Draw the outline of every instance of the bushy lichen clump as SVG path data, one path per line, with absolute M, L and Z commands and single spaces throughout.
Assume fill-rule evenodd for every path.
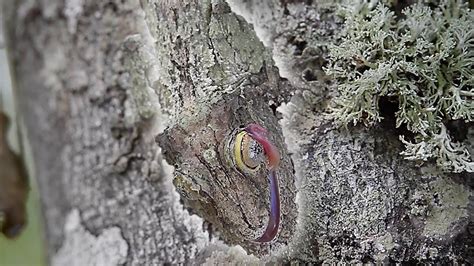
M 453 140 L 446 128 L 446 122 L 452 120 L 463 120 L 467 122 L 474 121 L 474 12 L 461 3 L 446 2 L 433 9 L 423 4 L 414 4 L 405 9 L 399 18 L 387 7 L 380 4 L 371 11 L 363 12 L 364 9 L 348 10 L 345 14 L 345 29 L 342 34 L 340 44 L 330 47 L 330 59 L 326 72 L 334 78 L 338 91 L 331 114 L 337 122 L 344 125 L 362 122 L 367 125 L 371 125 L 382 120 L 380 102 L 381 96 L 399 104 L 395 115 L 397 127 L 404 126 L 414 134 L 413 139 L 408 139 L 404 136 L 399 136 L 406 148 L 402 153 L 407 159 L 425 161 L 433 157 L 444 170 L 456 172 L 474 172 L 474 165 L 471 156 L 462 143 Z

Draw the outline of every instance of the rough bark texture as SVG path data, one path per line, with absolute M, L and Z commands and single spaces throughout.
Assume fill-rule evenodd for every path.
M 385 122 L 373 129 L 350 128 L 349 131 L 338 129 L 325 116 L 324 111 L 328 101 L 334 93 L 322 72 L 328 42 L 337 42 L 337 33 L 342 25 L 334 12 L 336 5 L 320 1 L 229 1 L 233 11 L 242 16 L 254 25 L 258 35 L 270 49 L 282 76 L 289 79 L 297 88 L 290 102 L 277 109 L 285 116 L 281 122 L 286 142 L 295 164 L 296 173 L 297 201 L 299 212 L 296 236 L 289 246 L 289 258 L 327 263 L 344 261 L 353 263 L 364 262 L 474 262 L 473 245 L 473 175 L 466 173 L 459 175 L 442 173 L 432 165 L 420 167 L 401 158 L 402 147 L 397 138 L 393 110 L 384 110 Z
M 271 58 L 257 38 L 250 25 L 234 14 L 224 1 L 191 1 L 185 4 L 161 3 L 157 0 L 156 9 L 151 8 L 152 4 L 143 8 L 152 11 L 153 15 L 147 15 L 151 35 L 157 40 L 157 57 L 161 70 L 157 85 L 163 95 L 171 95 L 161 99 L 162 106 L 169 115 L 169 128 L 158 139 L 168 162 L 176 166 L 174 182 L 186 206 L 212 224 L 229 244 L 239 244 L 259 254 L 267 253 L 273 247 L 277 248 L 280 243 L 287 243 L 292 234 L 296 218 L 295 193 L 293 169 L 278 122 L 278 118 L 274 108 L 290 98 L 288 82 L 281 80 Z M 252 122 L 256 122 L 268 129 L 273 140 L 283 156 L 278 172 L 282 202 L 282 225 L 278 239 L 272 244 L 258 244 L 250 242 L 260 234 L 268 218 L 269 197 L 267 175 L 264 168 L 256 174 L 244 175 L 235 170 L 231 162 L 232 148 L 227 145 L 238 129 Z
M 137 1 L 10 1 L 6 2 L 9 46 L 22 108 L 32 144 L 42 198 L 50 260 L 56 264 L 76 263 L 82 265 L 106 262 L 110 264 L 194 263 L 259 262 L 253 254 L 264 260 L 294 260 L 322 262 L 473 261 L 473 177 L 466 174 L 447 175 L 430 166 L 420 167 L 401 158 L 401 148 L 390 119 L 378 128 L 352 128 L 348 131 L 338 129 L 324 117 L 323 111 L 331 92 L 321 69 L 326 55 L 325 45 L 341 27 L 333 6 L 309 1 Z M 268 186 L 264 174 L 249 176 L 239 174 L 229 160 L 227 141 L 239 127 L 254 121 L 266 126 L 283 156 L 280 172 L 282 199 L 282 227 L 276 242 L 258 245 L 248 241 L 259 234 L 268 216 Z M 167 160 L 176 167 L 172 177 L 160 149 Z
M 14 67 L 21 105 L 32 144 L 43 206 L 50 261 L 58 265 L 71 264 L 80 265 L 129 264 L 180 263 L 194 258 L 197 248 L 209 242 L 209 237 L 202 229 L 202 220 L 183 211 L 169 178 L 165 174 L 166 168 L 154 139 L 158 132 L 147 123 L 140 121 L 135 104 L 131 96 L 131 77 L 140 71 L 127 67 L 128 58 L 123 46 L 127 36 L 137 34 L 144 16 L 137 1 L 117 2 L 79 1 L 11 1 L 6 3 L 9 9 L 9 46 Z

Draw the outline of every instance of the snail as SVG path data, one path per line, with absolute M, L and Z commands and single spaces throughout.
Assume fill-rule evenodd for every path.
M 233 156 L 235 165 L 241 172 L 248 173 L 256 173 L 266 157 L 270 192 L 270 217 L 266 229 L 262 235 L 253 241 L 262 243 L 272 241 L 277 234 L 280 221 L 280 200 L 278 180 L 276 172 L 280 162 L 280 155 L 276 147 L 271 143 L 267 137 L 268 133 L 266 129 L 255 123 L 247 125 L 242 131 L 237 133 L 233 145 Z
M 236 165 L 239 170 L 245 173 L 256 173 L 259 168 L 263 160 L 263 151 L 262 146 L 245 131 L 241 131 L 236 135 L 234 145 L 234 149 L 233 153 Z

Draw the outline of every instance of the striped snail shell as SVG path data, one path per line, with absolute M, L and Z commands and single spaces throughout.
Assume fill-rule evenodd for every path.
M 233 144 L 233 156 L 234 162 L 237 168 L 241 171 L 245 173 L 252 173 L 257 171 L 264 160 L 264 154 L 262 146 L 245 131 L 239 131 L 235 137 Z

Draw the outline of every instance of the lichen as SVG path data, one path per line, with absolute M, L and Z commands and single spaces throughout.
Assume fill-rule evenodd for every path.
M 399 135 L 406 148 L 402 153 L 406 159 L 425 161 L 433 158 L 443 170 L 455 172 L 474 172 L 474 164 L 465 144 L 452 138 L 446 128 L 447 122 L 457 120 L 468 122 L 474 121 L 474 73 L 473 69 L 474 57 L 474 12 L 461 2 L 445 0 L 435 9 L 421 3 L 417 3 L 405 8 L 399 17 L 385 5 L 380 3 L 374 8 L 344 8 L 345 28 L 341 34 L 340 44 L 330 46 L 330 59 L 325 72 L 334 78 L 338 94 L 333 100 L 330 115 L 339 125 L 345 125 L 362 123 L 370 127 L 384 119 L 381 111 L 382 105 L 379 99 L 384 98 L 398 106 L 395 117 L 397 127 L 404 127 L 413 133 L 413 137 L 403 135 Z
M 120 228 L 116 226 L 109 227 L 103 230 L 100 235 L 96 236 L 92 234 L 81 224 L 81 220 L 79 210 L 75 209 L 70 212 L 67 218 L 64 227 L 65 240 L 60 250 L 56 253 L 52 259 L 52 265 L 120 265 L 125 263 L 128 251 L 128 245 L 126 241 L 123 237 Z
M 201 265 L 226 265 L 230 264 L 239 265 L 262 265 L 258 258 L 253 255 L 248 255 L 246 251 L 242 247 L 238 246 L 234 246 L 229 248 L 224 248 L 223 250 L 219 250 L 212 252 L 210 257 L 206 258 L 208 259 Z
M 227 87 L 230 84 L 237 83 L 250 74 L 254 74 L 259 72 L 264 64 L 265 60 L 269 60 L 269 56 L 266 52 L 264 47 L 260 42 L 252 29 L 248 24 L 244 23 L 243 19 L 230 12 L 226 4 L 220 7 L 214 7 L 212 16 L 209 23 L 209 42 L 213 57 L 213 62 L 209 62 L 210 69 L 209 76 L 213 81 L 214 84 Z M 225 93 L 233 90 L 232 85 L 228 88 L 224 88 Z M 220 8 L 222 11 L 217 10 Z
M 156 56 L 150 47 L 149 43 L 153 41 L 150 36 L 145 33 L 141 35 L 131 35 L 126 38 L 123 45 L 126 52 L 128 52 L 130 56 L 127 62 L 128 67 L 131 69 L 130 73 L 129 82 L 124 82 L 124 86 L 132 88 L 131 93 L 135 102 L 135 105 L 140 115 L 146 119 L 150 118 L 157 113 L 160 108 L 157 97 L 152 88 L 154 82 L 158 77 L 159 75 L 155 65 Z
M 423 233 L 425 236 L 435 237 L 442 236 L 448 233 L 450 227 L 462 218 L 467 218 L 468 214 L 468 206 L 470 194 L 471 194 L 463 185 L 457 184 L 448 179 L 441 179 L 434 181 L 432 190 L 433 194 L 429 216 L 427 218 Z
M 387 232 L 387 233 L 377 238 L 376 237 L 375 244 L 372 245 L 374 245 L 377 251 L 377 252 L 374 256 L 377 262 L 378 261 L 382 261 L 386 259 L 389 255 L 390 252 L 396 245 L 393 238 L 391 234 Z

